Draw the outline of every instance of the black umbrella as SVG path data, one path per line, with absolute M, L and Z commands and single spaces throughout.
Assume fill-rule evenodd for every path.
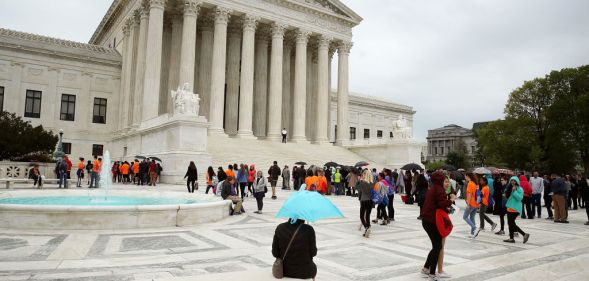
M 144 160 L 143 159 L 147 158 L 145 156 L 137 155 L 133 158 Z
M 358 167 L 362 167 L 367 166 L 370 164 L 364 161 L 359 161 L 361 162 L 358 162 L 353 166 Z
M 155 160 L 161 162 L 163 161 L 159 158 L 157 157 L 149 157 L 150 159 Z
M 447 164 L 446 164 L 442 166 L 442 169 L 450 171 L 453 171 L 457 169 L 452 165 L 448 164 Z
M 332 168 L 330 167 L 336 167 L 340 165 L 334 162 L 328 162 L 324 164 L 324 167 L 328 167 Z
M 420 171 L 424 169 L 419 165 L 415 163 L 409 163 L 411 164 L 407 164 L 400 168 L 403 170 L 420 170 Z
M 455 177 L 453 178 L 457 181 L 464 180 L 465 178 L 465 177 L 461 172 L 457 171 L 451 171 L 453 172 L 449 172 Z
M 300 162 L 296 162 L 295 165 L 307 165 L 307 163 L 302 161 L 298 161 Z

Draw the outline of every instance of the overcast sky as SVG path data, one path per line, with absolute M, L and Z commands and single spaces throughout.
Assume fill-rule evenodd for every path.
M 424 140 L 428 130 L 452 123 L 471 128 L 473 122 L 492 120 L 502 117 L 505 103 L 510 92 L 527 80 L 544 75 L 552 70 L 589 64 L 589 1 L 581 0 L 354 0 L 341 0 L 365 19 L 354 31 L 354 45 L 350 58 L 350 91 L 384 97 L 413 107 L 417 112 L 414 118 L 415 136 Z M 2 27 L 83 42 L 87 42 L 113 0 L 20 0 L 16 1 L 2 1 L 0 23 Z

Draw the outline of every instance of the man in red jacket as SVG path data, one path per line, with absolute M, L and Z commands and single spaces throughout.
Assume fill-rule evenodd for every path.
M 533 219 L 531 207 L 532 195 L 532 187 L 527 178 L 523 173 L 519 177 L 520 181 L 520 185 L 524 191 L 524 196 L 522 200 L 522 216 L 521 214 L 522 219 L 526 219 L 526 211 L 527 213 L 527 218 L 529 219 Z

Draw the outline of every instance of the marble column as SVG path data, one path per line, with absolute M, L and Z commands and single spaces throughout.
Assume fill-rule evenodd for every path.
M 229 27 L 227 58 L 227 73 L 226 82 L 227 86 L 225 106 L 225 133 L 232 135 L 237 134 L 238 126 L 239 93 L 240 81 L 239 81 L 241 41 L 241 25 L 234 22 L 232 22 Z
M 253 117 L 253 130 L 256 137 L 266 137 L 267 100 L 268 80 L 268 30 L 262 28 L 256 33 L 255 56 L 254 60 L 255 65 L 254 78 L 254 94 Z
M 328 132 L 328 138 L 330 142 L 334 142 L 335 139 L 334 128 L 335 125 L 332 118 L 332 110 L 331 112 L 332 106 L 332 67 L 333 57 L 336 50 L 336 49 L 333 44 L 331 44 L 329 49 L 328 60 L 328 100 L 327 104 Z
M 213 47 L 211 87 L 210 113 L 210 123 L 209 132 L 221 134 L 224 134 L 223 127 L 224 105 L 225 83 L 225 76 L 227 40 L 227 27 L 230 14 L 230 10 L 222 7 L 217 7 L 215 11 L 215 25 Z
M 297 142 L 306 142 L 305 129 L 305 116 L 306 94 L 306 81 L 307 45 L 309 34 L 309 31 L 299 30 L 296 36 L 296 47 L 295 68 L 293 106 L 294 113 L 293 128 L 293 134 L 292 141 Z
M 119 130 L 128 127 L 129 114 L 128 110 L 130 102 L 130 98 L 132 93 L 132 81 L 134 77 L 132 77 L 133 56 L 134 44 L 133 40 L 135 31 L 134 26 L 134 18 L 130 17 L 126 22 L 123 28 L 124 40 L 123 46 L 124 52 L 123 50 L 122 81 L 123 86 L 122 88 L 121 95 L 119 121 Z
M 170 63 L 170 68 L 168 72 L 168 85 L 166 93 L 168 102 L 167 107 L 167 112 L 172 113 L 173 111 L 173 102 L 171 98 L 171 91 L 176 89 L 180 84 L 179 80 L 180 66 L 180 53 L 174 46 L 181 46 L 183 39 L 183 18 L 179 15 L 174 15 L 172 19 L 172 36 L 171 43 L 172 49 L 171 47 L 169 51 Z
M 349 53 L 352 46 L 352 42 L 342 42 L 338 47 L 338 80 L 337 103 L 337 129 L 336 145 L 345 145 L 350 141 L 348 116 L 349 102 L 348 104 L 349 94 L 348 85 L 349 81 L 348 62 Z M 360 134 L 358 130 L 356 134 Z
M 171 43 L 172 39 L 172 22 L 170 17 L 165 17 L 164 21 L 162 33 L 162 47 L 160 69 L 160 84 L 159 97 L 158 116 L 164 114 L 168 113 L 168 108 L 169 102 L 172 102 L 169 90 L 172 86 L 168 84 L 169 80 L 168 78 L 168 74 L 170 71 L 170 66 L 171 61 L 170 57 L 173 47 Z
M 203 20 L 201 26 L 201 43 L 199 67 L 199 73 L 198 92 L 201 99 L 199 110 L 199 115 L 204 116 L 210 121 L 210 114 L 209 114 L 211 95 L 211 75 L 212 65 L 213 43 L 213 39 L 214 35 L 213 31 L 214 23 L 214 16 L 208 14 L 203 17 Z
M 149 20 L 147 36 L 147 41 L 148 43 L 146 49 L 145 72 L 143 92 L 142 121 L 145 121 L 157 117 L 159 114 L 161 73 L 163 38 L 163 24 L 165 0 L 149 0 Z
M 282 84 L 282 119 L 281 117 L 282 127 L 287 129 L 289 139 L 292 132 L 291 122 L 292 110 L 291 83 L 291 54 L 292 46 L 289 42 L 285 42 L 283 52 L 283 56 L 282 71 L 283 75 Z
M 135 87 L 133 101 L 134 99 L 133 108 L 133 115 L 132 122 L 134 127 L 138 126 L 142 119 L 142 114 L 143 92 L 145 77 L 146 48 L 147 46 L 147 35 L 149 19 L 148 20 L 149 15 L 148 11 L 145 7 L 140 9 L 139 34 L 137 48 L 136 73 L 135 82 Z
M 253 138 L 252 124 L 253 116 L 253 101 L 254 59 L 255 31 L 258 18 L 250 15 L 246 15 L 243 20 L 243 37 L 241 59 L 240 91 L 239 100 L 239 121 L 238 136 L 242 138 Z
M 329 142 L 327 135 L 328 127 L 328 113 L 327 109 L 329 97 L 328 85 L 329 81 L 328 75 L 329 69 L 328 64 L 329 60 L 328 58 L 329 44 L 331 39 L 325 36 L 320 36 L 318 44 L 318 49 L 317 88 L 317 92 L 316 101 L 317 105 L 316 109 L 315 136 L 315 142 L 322 144 Z
M 182 41 L 180 55 L 180 64 L 179 81 L 178 86 L 181 86 L 188 82 L 188 90 L 193 92 L 194 88 L 194 78 L 195 58 L 197 18 L 198 12 L 200 8 L 199 3 L 193 0 L 184 0 L 183 13 L 182 36 Z
M 281 140 L 282 111 L 283 69 L 283 42 L 286 25 L 279 23 L 274 23 L 272 26 L 272 45 L 270 63 L 270 81 L 268 101 L 268 134 L 267 132 L 268 139 L 277 140 Z

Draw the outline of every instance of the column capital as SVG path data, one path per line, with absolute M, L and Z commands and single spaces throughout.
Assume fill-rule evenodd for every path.
M 162 11 L 165 7 L 165 3 L 166 5 L 167 0 L 147 0 L 148 5 L 149 3 L 149 8 L 152 9 L 162 9 Z
M 260 20 L 260 17 L 248 14 L 246 14 L 243 18 L 242 20 L 243 28 L 244 31 L 255 31 L 256 28 L 259 20 Z
M 126 20 L 125 21 L 122 28 L 123 33 L 124 37 L 125 38 L 129 36 L 130 35 L 130 31 L 133 26 L 133 25 L 132 21 L 133 17 L 131 17 Z
M 215 10 L 215 16 L 214 21 L 215 19 L 215 24 L 226 24 L 228 23 L 231 11 L 230 9 L 223 7 L 217 7 Z
M 337 46 L 333 44 L 331 44 L 329 45 L 328 56 L 330 60 L 333 58 L 333 57 L 337 49 Z
M 275 38 L 284 38 L 284 36 L 287 25 L 283 23 L 278 22 L 274 22 L 273 24 L 272 22 L 271 29 L 272 37 Z
M 343 41 L 339 43 L 338 48 L 338 54 L 349 54 L 351 49 L 353 45 L 353 43 L 348 41 Z
M 329 45 L 333 38 L 325 35 L 320 35 L 318 39 L 318 47 L 321 49 L 325 49 L 329 48 Z
M 214 15 L 211 13 L 204 13 L 198 18 L 202 21 L 197 24 L 198 28 L 204 31 L 213 31 L 214 23 L 214 19 L 215 21 Z
M 194 0 L 183 0 L 181 3 L 183 15 L 186 16 L 197 16 L 200 10 L 200 1 Z
M 142 8 L 138 8 L 133 11 L 133 16 L 132 14 L 133 20 L 133 24 L 137 26 L 140 22 L 142 12 Z
M 302 44 L 307 44 L 310 36 L 311 32 L 304 30 L 300 29 L 296 31 L 296 42 Z
M 140 16 L 140 20 L 148 19 L 149 17 L 149 3 L 147 0 L 143 2 L 140 8 L 138 8 Z

